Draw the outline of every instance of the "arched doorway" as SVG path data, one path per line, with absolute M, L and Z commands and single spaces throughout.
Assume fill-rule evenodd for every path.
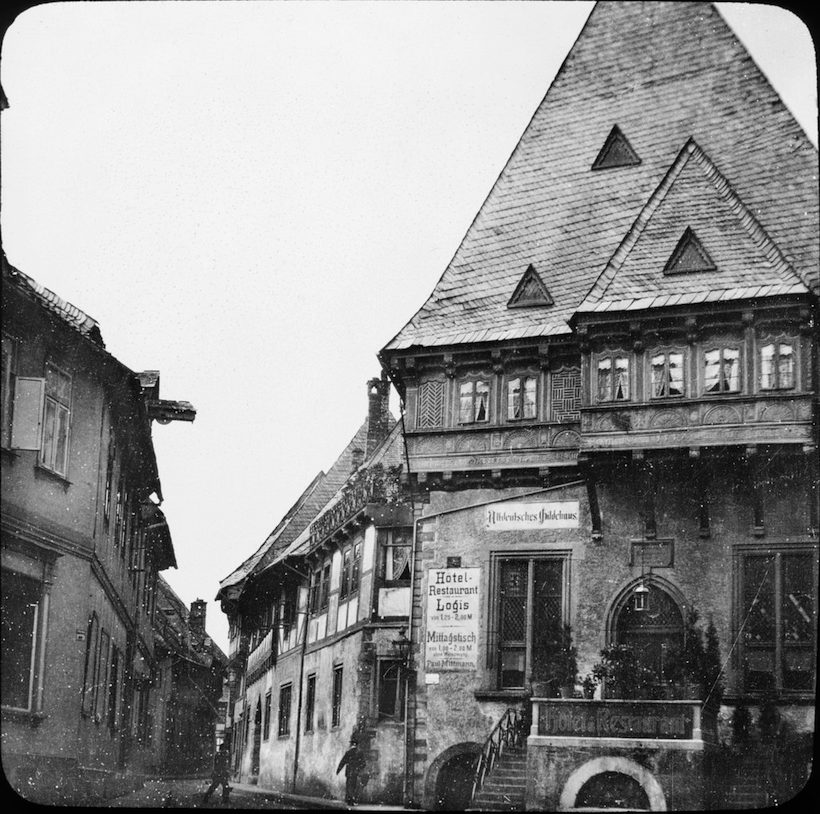
M 642 584 L 646 591 L 636 591 L 631 587 L 616 605 L 614 616 L 613 637 L 616 643 L 630 646 L 635 654 L 638 664 L 653 674 L 655 684 L 664 684 L 664 668 L 671 654 L 682 649 L 684 638 L 683 614 L 677 601 L 655 580 L 645 580 Z
M 475 769 L 482 748 L 480 744 L 473 742 L 464 742 L 450 747 L 437 756 L 432 762 L 427 771 L 425 782 L 423 806 L 426 810 L 449 810 L 454 811 L 465 810 L 470 802 Z
M 466 809 L 470 802 L 476 762 L 476 755 L 468 753 L 463 753 L 452 758 L 443 765 L 439 771 L 436 783 L 435 802 L 435 810 L 452 811 L 462 811 Z
M 640 783 L 632 777 L 617 771 L 608 771 L 595 775 L 584 784 L 579 791 L 575 801 L 575 808 L 607 809 L 612 808 L 634 810 L 650 810 L 649 798 Z

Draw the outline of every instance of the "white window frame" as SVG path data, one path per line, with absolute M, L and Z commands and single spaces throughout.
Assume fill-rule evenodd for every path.
M 507 377 L 505 381 L 505 395 L 506 417 L 508 421 L 518 421 L 538 420 L 538 377 L 531 373 L 523 373 L 519 375 Z M 532 383 L 532 415 L 526 415 L 526 408 L 530 403 L 527 398 L 527 382 Z M 517 393 L 512 392 L 512 388 L 516 383 L 518 387 Z M 520 411 L 520 415 L 515 415 L 516 408 Z
M 633 361 L 631 352 L 619 350 L 607 350 L 596 354 L 593 370 L 593 389 L 597 403 L 606 404 L 614 404 L 630 402 L 632 398 L 633 384 Z M 625 395 L 621 398 L 615 398 L 616 382 L 615 371 L 619 361 L 626 361 L 626 380 Z M 608 393 L 602 398 L 600 382 L 601 368 L 601 363 L 609 360 L 609 374 Z
M 474 377 L 467 379 L 462 379 L 458 381 L 457 412 L 458 423 L 462 425 L 473 424 L 484 424 L 489 423 L 491 410 L 493 384 L 489 378 L 481 377 Z M 484 404 L 484 418 L 477 417 L 478 410 L 481 403 L 478 391 L 479 384 L 487 389 L 481 391 L 487 395 Z M 466 398 L 470 401 L 469 410 L 465 409 Z
M 780 336 L 776 337 L 768 337 L 759 344 L 757 356 L 757 379 L 759 391 L 770 392 L 797 389 L 798 359 L 798 343 L 793 337 Z M 791 383 L 785 385 L 781 383 L 779 361 L 784 356 L 781 352 L 781 346 L 788 346 L 791 350 Z M 773 347 L 772 364 L 772 383 L 766 387 L 763 382 L 763 353 L 768 347 Z
M 63 477 L 67 477 L 70 457 L 71 423 L 71 398 L 73 386 L 73 380 L 70 374 L 52 362 L 46 362 L 46 383 L 43 401 L 42 428 L 42 437 L 40 449 L 39 462 L 41 466 Z M 68 394 L 67 403 L 52 394 L 48 394 L 48 372 L 49 368 L 57 374 L 66 378 L 68 382 Z M 60 424 L 59 415 L 65 415 L 65 445 L 62 462 L 57 460 L 57 435 Z M 50 405 L 54 408 L 53 428 L 50 442 L 47 447 L 47 433 L 49 428 L 47 417 Z
M 731 394 L 739 394 L 743 392 L 743 386 L 744 358 L 742 342 L 738 341 L 727 341 L 720 344 L 714 343 L 704 347 L 701 354 L 700 374 L 702 378 L 702 394 L 709 396 L 717 396 Z M 726 351 L 737 352 L 737 388 L 723 387 L 725 382 L 729 381 L 725 375 L 725 367 L 726 363 L 725 356 Z M 707 356 L 718 352 L 717 389 L 707 389 Z
M 661 347 L 646 353 L 647 365 L 647 378 L 650 399 L 657 400 L 677 399 L 686 397 L 687 387 L 687 355 L 683 349 L 676 347 Z M 680 357 L 681 389 L 680 393 L 669 393 L 670 377 L 670 358 L 673 354 Z M 656 367 L 655 360 L 663 356 L 664 385 L 666 393 L 656 393 L 654 374 Z

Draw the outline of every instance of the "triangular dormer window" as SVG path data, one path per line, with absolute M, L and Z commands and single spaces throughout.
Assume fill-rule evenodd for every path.
M 664 274 L 670 274 L 704 272 L 716 271 L 716 266 L 691 228 L 687 227 L 664 268 Z
M 530 264 L 524 273 L 507 305 L 508 308 L 519 307 L 549 306 L 553 304 L 553 300 L 548 291 L 534 267 Z
M 592 166 L 593 170 L 640 165 L 641 160 L 617 125 L 614 125 Z

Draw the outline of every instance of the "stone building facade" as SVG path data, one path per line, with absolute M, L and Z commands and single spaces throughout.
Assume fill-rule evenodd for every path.
M 406 802 L 430 808 L 507 807 L 554 810 L 611 806 L 653 809 L 696 809 L 781 802 L 802 787 L 814 729 L 818 562 L 817 383 L 818 227 L 817 152 L 715 8 L 707 3 L 598 3 L 432 295 L 379 355 L 403 401 L 410 485 L 420 510 L 414 532 Z M 502 735 L 510 748 L 490 772 L 487 761 Z
M 195 412 L 191 404 L 160 399 L 158 371 L 133 372 L 106 351 L 97 322 L 3 260 L 2 413 L 2 764 L 9 784 L 28 800 L 57 803 L 117 793 L 138 783 L 155 762 L 149 732 L 151 710 L 157 699 L 152 681 L 155 664 L 153 620 L 158 572 L 176 565 L 170 533 L 161 508 L 162 493 L 151 436 L 151 421 L 194 420 Z

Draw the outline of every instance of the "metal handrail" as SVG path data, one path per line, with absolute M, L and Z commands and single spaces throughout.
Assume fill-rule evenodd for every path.
M 496 762 L 505 748 L 521 746 L 525 740 L 529 728 L 527 722 L 525 714 L 519 709 L 510 707 L 504 714 L 488 736 L 482 748 L 474 774 L 470 801 L 471 805 L 475 797 L 482 787 L 486 777 L 492 770 Z

